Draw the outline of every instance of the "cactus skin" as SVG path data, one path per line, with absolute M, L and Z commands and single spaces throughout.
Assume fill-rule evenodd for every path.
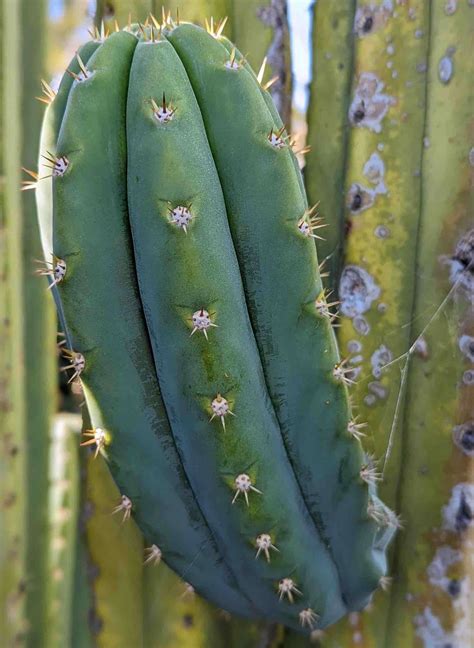
M 73 594 L 75 575 L 75 559 L 77 551 L 77 525 L 80 493 L 79 484 L 79 466 L 77 444 L 81 429 L 81 417 L 73 414 L 59 414 L 55 419 L 51 433 L 49 491 L 49 517 L 50 531 L 48 535 L 49 545 L 49 554 L 47 563 L 46 608 L 46 621 L 44 645 L 50 648 L 58 648 L 71 645 L 72 633 Z
M 222 188 L 236 215 L 231 221 L 238 256 L 249 242 L 239 222 L 260 206 L 261 215 L 281 213 L 280 224 L 269 236 L 277 252 L 284 241 L 310 261 L 299 296 L 290 305 L 306 323 L 294 349 L 313 344 L 326 351 L 327 365 L 298 381 L 300 390 L 316 382 L 333 402 L 327 423 L 340 459 L 351 462 L 347 477 L 349 495 L 335 511 L 336 518 L 350 501 L 357 556 L 369 563 L 358 574 L 347 569 L 347 555 L 340 566 L 352 607 L 361 605 L 384 571 L 382 549 L 373 544 L 376 530 L 367 517 L 368 486 L 360 481 L 361 451 L 347 432 L 348 409 L 346 388 L 331 379 L 337 353 L 328 318 L 318 321 L 312 302 L 320 288 L 314 245 L 297 230 L 306 205 L 292 152 L 273 148 L 267 136 L 275 123 L 255 77 L 244 68 L 226 69 L 229 53 L 218 40 L 189 24 L 166 30 L 167 41 L 138 43 L 132 33 L 115 33 L 100 46 L 88 63 L 91 78 L 73 83 L 55 153 L 68 159 L 68 168 L 54 179 L 54 252 L 67 263 L 67 277 L 57 286 L 74 348 L 87 358 L 81 377 L 94 426 L 107 430 L 105 453 L 121 493 L 133 500 L 132 512 L 149 543 L 158 544 L 169 564 L 208 597 L 244 615 L 262 615 L 299 628 L 298 613 L 309 606 L 320 615 L 324 627 L 344 612 L 335 563 L 319 534 L 322 525 L 313 502 L 304 501 L 287 456 L 260 364 L 274 372 L 276 365 L 263 353 L 259 359 L 224 208 Z M 239 204 L 231 184 L 241 162 L 226 159 L 224 149 L 217 150 L 216 138 L 224 123 L 233 124 L 228 140 L 248 135 L 232 105 L 241 91 L 262 140 L 248 141 L 251 168 L 270 165 L 288 191 L 285 197 L 273 178 L 268 184 L 272 191 L 260 195 L 248 171 L 241 177 L 250 202 Z M 219 92 L 214 73 L 228 94 L 223 117 L 205 105 L 193 59 L 201 59 L 203 76 Z M 209 331 L 209 345 L 199 330 L 194 336 L 187 320 L 204 302 L 211 307 L 219 327 Z M 157 123 L 151 104 L 158 83 L 176 103 L 176 115 L 166 124 Z M 265 529 L 274 534 L 279 550 L 268 564 L 255 558 L 254 538 Z M 232 508 L 233 478 L 245 470 L 262 493 L 252 491 L 248 509 L 242 496 Z M 210 419 L 211 401 L 220 390 L 235 409 L 235 417 L 225 417 L 226 429 Z M 304 593 L 295 605 L 278 600 L 277 582 L 286 575 L 292 577 Z M 271 313 L 268 297 L 257 287 L 250 315 L 260 324 L 256 342 L 260 343 L 266 313 Z M 194 213 L 188 234 L 170 222 L 169 201 L 172 209 L 184 204 Z M 134 261 L 156 364 L 153 368 L 135 282 Z M 130 239 L 125 194 L 125 116 L 128 142 L 128 196 L 134 251 Z M 192 89 L 198 98 L 210 139 L 212 156 Z M 294 390 L 287 390 L 293 406 L 306 404 Z M 281 247 L 285 269 L 295 260 Z M 279 327 L 269 318 L 279 336 L 295 311 Z M 286 284 L 297 285 L 298 279 L 293 269 Z M 274 277 L 279 273 L 258 250 Z M 203 274 L 198 260 L 205 258 L 208 274 Z M 243 281 L 252 283 L 251 271 L 246 267 Z M 182 177 L 170 177 L 167 170 L 173 166 Z M 131 66 L 127 110 L 124 101 Z M 166 410 L 160 396 L 155 372 L 159 378 Z M 193 282 L 183 273 L 193 267 Z M 295 472 L 302 471 L 299 453 Z M 334 498 L 340 488 L 333 480 Z M 286 435 L 294 433 L 287 421 Z M 275 390 L 275 373 L 269 390 Z
M 318 255 L 320 260 L 325 260 L 324 269 L 330 273 L 324 284 L 331 290 L 336 291 L 343 249 L 343 237 L 345 217 L 344 178 L 347 157 L 349 127 L 347 117 L 350 101 L 350 93 L 353 70 L 354 19 L 356 0 L 337 2 L 330 0 L 318 0 L 313 7 L 312 48 L 312 79 L 310 87 L 310 98 L 307 115 L 308 131 L 307 143 L 312 149 L 307 153 L 304 171 L 306 189 L 310 204 L 319 204 L 318 211 L 329 226 L 322 231 L 323 240 L 317 240 Z
M 365 126 L 351 126 L 346 183 L 346 199 L 354 182 L 375 189 L 363 167 L 374 152 L 385 162 L 384 181 L 389 193 L 376 193 L 374 203 L 366 209 L 352 210 L 346 206 L 347 232 L 344 264 L 363 268 L 381 290 L 362 319 L 342 317 L 338 338 L 343 352 L 353 350 L 358 383 L 353 394 L 360 420 L 368 423 L 364 445 L 381 458 L 393 432 L 393 443 L 380 494 L 399 513 L 405 529 L 400 535 L 392 556 L 393 593 L 376 597 L 371 608 L 331 627 L 319 641 L 324 648 L 345 645 L 384 646 L 437 645 L 432 629 L 440 622 L 439 642 L 470 644 L 462 630 L 462 612 L 470 574 L 465 550 L 470 531 L 443 531 L 443 509 L 457 491 L 469 493 L 469 460 L 452 441 L 454 429 L 466 423 L 465 446 L 469 445 L 469 387 L 462 384 L 462 357 L 458 342 L 461 335 L 472 335 L 472 320 L 462 291 L 458 290 L 428 327 L 417 349 L 405 356 L 449 291 L 447 258 L 454 256 L 456 244 L 468 230 L 469 128 L 467 80 L 470 76 L 467 29 L 472 28 L 473 9 L 461 3 L 450 16 L 448 3 L 413 3 L 397 6 L 395 15 L 389 12 L 366 33 L 355 37 L 353 94 L 361 72 L 374 72 L 385 85 L 382 93 L 394 98 L 377 134 Z M 452 548 L 460 551 L 448 573 L 459 578 L 461 593 L 451 595 L 436 583 L 433 570 Z M 391 358 L 400 360 L 376 378 L 371 360 L 383 344 L 391 351 Z M 439 79 L 439 63 L 452 46 L 455 75 L 444 85 Z M 342 314 L 350 312 L 350 290 L 340 289 Z M 320 166 L 329 168 L 331 159 L 322 147 L 319 152 Z M 378 400 L 369 385 L 371 381 L 386 398 Z M 382 2 L 372 14 L 383 17 Z M 336 222 L 335 240 L 342 233 Z M 440 399 L 441 374 L 445 391 Z M 359 2 L 360 12 L 370 4 Z M 428 77 L 423 63 L 429 61 Z M 470 363 L 464 356 L 464 370 Z M 456 484 L 466 485 L 454 492 Z
M 409 362 L 403 423 L 403 444 L 405 460 L 402 464 L 398 506 L 405 522 L 405 530 L 396 543 L 394 564 L 398 574 L 394 583 L 386 638 L 396 637 L 400 645 L 432 646 L 434 641 L 469 646 L 474 640 L 474 628 L 469 610 L 474 576 L 472 558 L 474 489 L 472 463 L 474 348 L 462 342 L 464 336 L 474 336 L 474 231 L 472 213 L 473 151 L 472 79 L 474 67 L 471 50 L 474 8 L 467 3 L 459 3 L 454 13 L 446 12 L 444 3 L 433 3 L 431 10 L 430 49 L 426 99 L 425 148 L 423 153 L 420 231 L 416 279 L 416 294 L 413 310 L 411 338 L 416 339 L 422 334 L 427 346 L 427 357 L 415 352 Z M 447 75 L 442 62 L 453 47 L 451 75 Z M 446 579 L 435 569 L 444 566 Z M 442 305 L 440 312 L 434 318 L 436 307 Z M 464 250 L 461 254 L 459 248 L 464 240 Z
M 12 5 L 5 0 L 0 5 L 0 24 L 2 29 L 0 94 L 1 100 L 0 129 L 1 154 L 0 217 L 0 256 L 1 262 L 0 285 L 0 435 L 0 493 L 0 635 L 6 647 L 10 647 L 24 640 L 26 629 L 25 599 L 26 581 L 25 563 L 26 559 L 26 503 L 21 494 L 26 490 L 26 430 L 25 387 L 23 353 L 22 282 L 24 273 L 22 259 L 22 215 L 20 195 L 18 189 L 20 182 L 20 82 L 16 73 L 20 66 L 20 24 L 19 5 Z

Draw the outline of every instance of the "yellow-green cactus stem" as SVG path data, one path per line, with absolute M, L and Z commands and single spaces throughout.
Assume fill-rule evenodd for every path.
M 468 2 L 445 2 L 431 4 L 427 79 L 426 116 L 421 174 L 422 187 L 419 242 L 417 255 L 415 299 L 410 320 L 411 353 L 406 365 L 401 364 L 407 374 L 405 391 L 406 404 L 396 433 L 403 435 L 403 454 L 398 501 L 405 528 L 395 547 L 395 574 L 386 633 L 387 643 L 395 636 L 399 646 L 419 645 L 425 648 L 435 645 L 469 646 L 474 641 L 471 608 L 474 572 L 472 559 L 474 492 L 472 459 L 474 450 L 474 309 L 474 232 L 472 191 L 474 159 L 474 121 L 472 112 L 474 63 L 471 53 L 474 22 L 474 7 Z
M 45 593 L 46 613 L 44 645 L 50 648 L 61 648 L 71 645 L 73 633 L 72 624 L 77 546 L 79 504 L 80 500 L 79 462 L 77 442 L 81 432 L 81 416 L 72 414 L 58 414 L 51 431 L 48 518 L 49 522 L 47 571 Z
M 318 204 L 318 212 L 328 226 L 323 230 L 317 244 L 319 260 L 324 262 L 324 270 L 330 273 L 324 283 L 329 289 L 336 290 L 343 250 L 345 213 L 344 180 L 347 161 L 349 127 L 347 118 L 353 74 L 355 0 L 336 2 L 332 0 L 319 0 L 313 5 L 312 28 L 312 76 L 309 105 L 307 115 L 308 130 L 307 143 L 311 148 L 307 154 L 304 172 L 306 187 L 310 204 Z

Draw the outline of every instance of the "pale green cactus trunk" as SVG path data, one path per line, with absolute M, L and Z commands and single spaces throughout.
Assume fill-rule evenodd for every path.
M 80 498 L 78 442 L 81 432 L 81 416 L 72 414 L 58 414 L 51 429 L 50 461 L 48 507 L 49 533 L 47 568 L 47 577 L 45 581 L 45 595 L 46 619 L 43 630 L 44 634 L 44 645 L 48 648 L 62 648 L 72 645 L 73 635 L 74 596 L 76 574 L 75 573 L 77 549 L 78 517 Z
M 21 157 L 20 145 L 21 123 L 20 114 L 21 82 L 18 76 L 21 54 L 19 45 L 21 34 L 19 6 L 3 0 L 0 6 L 1 50 L 1 70 L 0 91 L 1 103 L 0 126 L 0 140 L 2 148 L 0 160 L 0 268 L 0 493 L 0 636 L 8 648 L 24 640 L 26 633 L 26 502 L 22 494 L 26 491 L 26 423 L 23 330 L 23 285 L 24 271 L 22 257 L 22 228 L 23 220 L 19 190 Z
M 361 614 L 354 614 L 327 631 L 320 645 L 331 647 L 343 645 L 398 646 L 468 645 L 472 638 L 466 616 L 468 582 L 472 579 L 466 549 L 471 527 L 473 486 L 469 484 L 469 456 L 472 452 L 472 309 L 472 226 L 469 222 L 469 154 L 472 150 L 469 81 L 473 71 L 468 52 L 474 17 L 474 9 L 467 3 L 417 3 L 390 7 L 388 2 L 357 3 L 354 21 L 353 78 L 346 123 L 349 128 L 346 168 L 337 167 L 334 178 L 343 173 L 345 193 L 328 195 L 324 177 L 334 160 L 334 148 L 320 144 L 305 177 L 316 201 L 319 182 L 322 212 L 326 203 L 334 205 L 332 213 L 323 213 L 329 223 L 327 241 L 317 245 L 325 254 L 344 249 L 343 259 L 330 264 L 334 286 L 339 268 L 343 268 L 339 286 L 341 325 L 338 334 L 343 355 L 349 355 L 354 377 L 353 400 L 364 428 L 364 446 L 381 460 L 383 497 L 401 517 L 405 530 L 401 532 L 392 557 L 393 593 L 377 594 L 372 605 Z M 331 101 L 314 102 L 309 124 L 331 117 Z M 319 2 L 315 18 L 331 19 L 330 3 Z M 342 199 L 346 237 L 338 215 Z M 309 139 L 317 143 L 324 134 L 313 132 Z M 321 68 L 322 52 L 318 50 L 315 61 Z M 332 65 L 329 56 L 323 66 Z

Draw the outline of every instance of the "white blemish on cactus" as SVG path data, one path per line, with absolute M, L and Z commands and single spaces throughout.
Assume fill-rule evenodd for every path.
M 391 96 L 383 93 L 384 83 L 374 74 L 370 72 L 364 72 L 359 77 L 353 100 L 349 109 L 349 119 L 352 125 L 359 127 L 365 127 L 376 133 L 380 133 L 382 129 L 382 122 L 390 107 L 395 104 L 395 99 Z
M 454 549 L 447 545 L 445 545 L 437 548 L 436 553 L 427 570 L 428 577 L 431 584 L 440 588 L 449 593 L 449 587 L 452 579 L 447 574 L 450 567 L 454 564 L 461 561 L 463 556 L 462 552 Z
M 313 631 L 314 625 L 319 621 L 319 616 L 311 608 L 307 608 L 299 611 L 299 620 L 302 627 L 308 627 Z
M 83 442 L 79 445 L 83 447 L 85 446 L 96 445 L 96 449 L 95 451 L 94 458 L 96 458 L 101 449 L 105 448 L 107 438 L 106 433 L 101 427 L 90 430 L 86 430 L 83 435 L 87 440 Z
M 247 506 L 249 506 L 249 492 L 253 491 L 259 494 L 263 493 L 255 487 L 254 487 L 250 478 L 247 474 L 240 474 L 234 479 L 234 484 L 235 494 L 232 500 L 232 504 L 234 504 L 238 498 L 241 493 L 243 494 L 246 502 Z
M 390 237 L 391 233 L 390 229 L 385 225 L 379 225 L 375 228 L 374 232 L 375 236 L 380 239 L 386 239 Z
M 458 341 L 459 349 L 463 354 L 469 361 L 474 363 L 474 336 L 466 335 L 461 335 Z
M 121 500 L 120 504 L 113 509 L 112 514 L 117 514 L 115 513 L 123 512 L 122 524 L 123 523 L 128 520 L 131 516 L 132 506 L 132 502 L 129 497 L 125 495 L 121 495 Z
M 159 106 L 152 98 L 151 103 L 154 117 L 160 124 L 164 124 L 169 122 L 173 119 L 176 109 L 170 104 L 172 103 L 167 104 L 165 94 L 163 92 L 162 101 Z
M 191 222 L 193 218 L 190 208 L 180 205 L 169 209 L 170 219 L 171 223 L 177 227 L 183 229 L 186 234 L 187 232 L 187 228 Z
M 472 295 L 474 292 L 474 229 L 471 229 L 459 239 L 453 255 L 449 257 L 444 256 L 440 259 L 450 267 L 450 281 L 457 286 L 461 291 L 465 293 L 468 300 L 472 300 Z
M 377 152 L 373 152 L 363 167 L 363 172 L 366 178 L 375 186 L 374 190 L 376 194 L 387 194 L 387 188 L 384 181 L 385 177 L 385 166 L 383 160 Z
M 296 586 L 295 582 L 291 578 L 287 577 L 280 580 L 278 584 L 279 599 L 282 600 L 286 596 L 291 604 L 294 602 L 293 594 L 302 595 L 302 593 Z
M 342 271 L 339 287 L 339 294 L 341 302 L 341 312 L 348 317 L 353 318 L 369 310 L 373 301 L 379 297 L 381 292 L 379 287 L 375 282 L 373 277 L 365 270 L 358 266 L 352 265 L 348 265 Z
M 257 536 L 255 543 L 257 548 L 257 552 L 255 558 L 258 558 L 261 553 L 263 552 L 266 558 L 267 562 L 270 562 L 270 549 L 278 552 L 279 551 L 276 546 L 272 542 L 272 537 L 268 534 L 264 533 Z
M 152 563 L 156 566 L 160 563 L 162 557 L 162 553 L 160 549 L 156 544 L 152 544 L 152 545 L 144 550 L 145 556 L 144 565 Z
M 454 427 L 452 432 L 453 440 L 456 445 L 462 452 L 468 456 L 474 456 L 474 419 Z
M 217 325 L 212 322 L 211 317 L 208 311 L 204 309 L 199 310 L 194 312 L 191 319 L 192 319 L 193 328 L 191 334 L 191 336 L 197 331 L 201 331 L 204 335 L 207 340 L 208 338 L 208 329 L 212 327 L 217 327 Z
M 72 376 L 69 380 L 68 383 L 72 382 L 81 375 L 85 368 L 85 360 L 84 356 L 80 353 L 68 349 L 64 349 L 63 354 L 66 359 L 70 360 L 70 364 L 66 366 L 61 368 L 61 371 L 65 371 L 71 369 L 75 370 Z
M 445 2 L 444 11 L 446 15 L 452 15 L 456 12 L 458 0 L 446 0 Z
M 376 349 L 372 355 L 370 360 L 372 369 L 372 374 L 375 378 L 379 379 L 381 377 L 384 367 L 392 361 L 393 357 L 392 353 L 386 346 L 382 344 Z
M 468 386 L 474 385 L 474 370 L 469 369 L 464 372 L 463 374 L 462 383 Z
M 438 64 L 438 77 L 441 83 L 447 85 L 451 80 L 454 73 L 454 65 L 452 56 L 445 54 L 440 60 Z
M 461 533 L 465 531 L 474 524 L 474 484 L 466 482 L 462 482 L 453 487 L 450 499 L 447 505 L 443 507 L 442 511 L 443 519 L 443 529 Z
M 391 577 L 387 576 L 382 576 L 379 580 L 379 587 L 385 592 L 389 590 L 392 584 L 393 579 Z
M 214 418 L 219 417 L 221 421 L 223 429 L 225 430 L 225 417 L 228 415 L 236 416 L 230 409 L 230 406 L 228 401 L 219 393 L 218 393 L 211 403 L 211 408 L 213 413 L 209 421 L 214 421 Z

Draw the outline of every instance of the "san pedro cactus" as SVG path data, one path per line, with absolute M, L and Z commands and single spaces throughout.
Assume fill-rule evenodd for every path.
M 339 342 L 344 353 L 351 353 L 353 395 L 366 448 L 378 456 L 383 474 L 381 495 L 400 515 L 403 528 L 392 554 L 393 589 L 389 596 L 376 596 L 372 605 L 361 614 L 355 614 L 330 629 L 320 643 L 326 647 L 361 644 L 368 647 L 466 645 L 472 644 L 472 626 L 468 622 L 469 588 L 473 573 L 467 557 L 472 528 L 472 466 L 468 457 L 472 452 L 472 353 L 472 231 L 469 185 L 472 180 L 472 152 L 469 82 L 473 69 L 468 53 L 474 10 L 468 3 L 378 3 L 354 2 L 353 23 L 345 23 L 345 42 L 352 42 L 345 62 L 353 61 L 350 96 L 346 82 L 345 115 L 333 112 L 333 101 L 322 92 L 313 95 L 310 141 L 315 145 L 305 179 L 315 201 L 321 191 L 321 210 L 328 222 L 326 242 L 317 243 L 324 256 L 345 249 L 331 258 L 331 287 L 339 280 L 340 317 Z M 320 35 L 314 70 L 316 92 L 325 79 L 317 72 L 335 64 L 337 31 L 323 32 L 325 26 L 334 25 L 335 3 L 319 0 L 315 13 L 316 43 Z M 316 125 L 332 119 L 338 141 L 343 136 L 347 146 L 346 161 L 333 176 L 345 192 L 327 191 L 324 175 L 342 151 L 326 145 L 327 133 Z
M 89 49 L 49 107 L 44 127 L 53 135 L 43 153 L 51 167 L 53 208 L 48 207 L 50 186 L 42 180 L 46 200 L 40 218 L 47 255 L 54 253 L 51 272 L 60 312 L 66 320 L 72 375 L 81 379 L 93 425 L 84 438 L 106 457 L 121 494 L 114 509 L 125 525 L 132 515 L 146 538 L 149 551 L 159 550 L 165 562 L 205 597 L 242 616 L 268 618 L 305 631 L 330 624 L 347 611 L 364 607 L 386 573 L 385 549 L 394 529 L 394 517 L 375 494 L 376 471 L 363 454 L 348 402 L 346 365 L 339 360 L 330 311 L 324 298 L 312 236 L 318 224 L 307 204 L 296 160 L 270 97 L 239 53 L 224 38 L 192 25 L 167 22 L 157 29 L 119 31 Z

